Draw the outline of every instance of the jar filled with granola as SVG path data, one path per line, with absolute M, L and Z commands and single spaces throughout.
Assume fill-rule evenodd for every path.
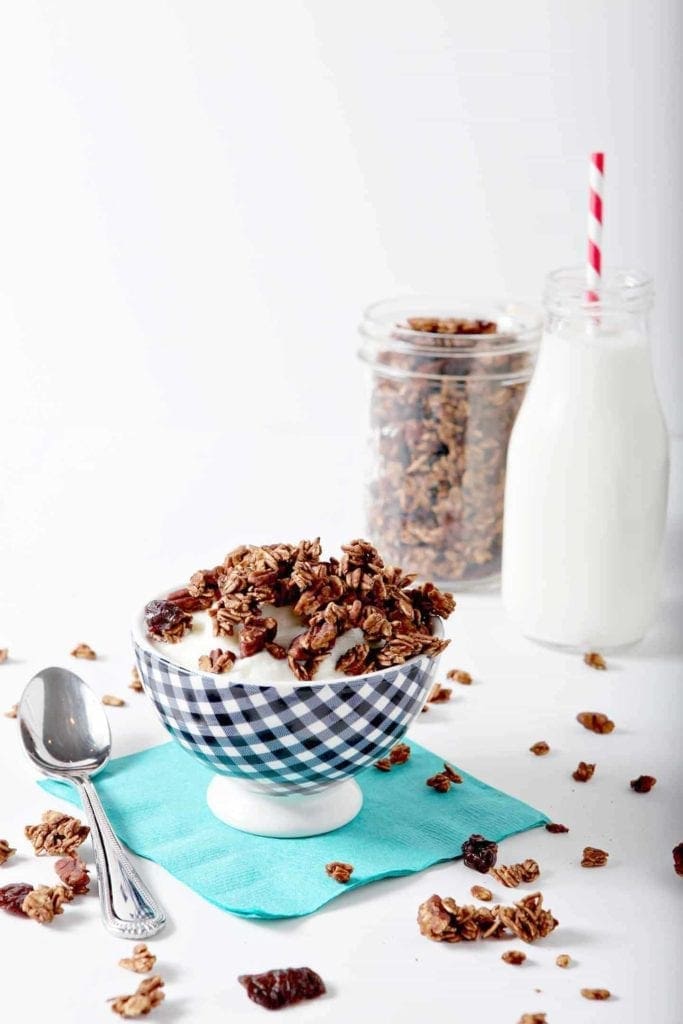
M 492 583 L 500 576 L 506 455 L 510 433 L 531 375 L 540 333 L 540 319 L 529 307 L 505 302 L 458 303 L 440 299 L 421 297 L 383 301 L 367 308 L 359 330 L 363 339 L 359 356 L 371 369 L 369 479 L 367 497 L 367 533 L 394 563 L 452 588 Z

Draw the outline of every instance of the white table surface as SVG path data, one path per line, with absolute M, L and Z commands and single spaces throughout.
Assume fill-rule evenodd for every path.
M 266 1011 L 250 1003 L 235 979 L 241 973 L 304 963 L 319 971 L 328 983 L 328 997 L 286 1012 L 286 1021 L 435 1021 L 516 1024 L 522 1012 L 546 1011 L 549 1024 L 604 1022 L 673 1024 L 683 1019 L 680 911 L 683 883 L 673 872 L 671 850 L 683 837 L 681 770 L 682 677 L 683 449 L 675 445 L 665 590 L 659 620 L 639 648 L 610 658 L 607 673 L 592 672 L 577 655 L 548 651 L 521 638 L 503 617 L 498 594 L 460 594 L 450 630 L 453 642 L 441 665 L 463 667 L 474 675 L 474 686 L 457 688 L 452 702 L 420 717 L 410 735 L 488 782 L 535 805 L 571 828 L 567 836 L 537 830 L 503 842 L 499 856 L 503 864 L 534 856 L 542 866 L 541 889 L 561 925 L 550 937 L 526 949 L 529 961 L 517 968 L 501 963 L 500 953 L 521 943 L 434 944 L 421 937 L 414 921 L 418 904 L 434 892 L 467 901 L 471 884 L 485 880 L 453 861 L 414 876 L 380 882 L 344 896 L 309 918 L 262 923 L 238 919 L 209 905 L 154 864 L 139 862 L 141 871 L 170 913 L 168 928 L 151 944 L 167 984 L 167 1000 L 150 1020 L 213 1022 L 266 1020 Z M 127 707 L 108 709 L 118 755 L 165 739 L 147 699 L 126 689 L 132 661 L 126 628 L 136 604 L 164 584 L 216 559 L 240 540 L 296 539 L 320 531 L 329 547 L 362 531 L 355 443 L 351 435 L 302 439 L 285 431 L 268 438 L 249 432 L 222 438 L 183 431 L 158 438 L 142 460 L 133 415 L 117 434 L 106 430 L 17 433 L 3 485 L 0 513 L 0 646 L 9 645 L 12 659 L 0 668 L 0 703 L 9 708 L 33 672 L 50 662 L 75 666 L 98 693 L 115 692 L 127 698 Z M 90 1024 L 113 1019 L 105 998 L 135 989 L 138 977 L 116 966 L 131 947 L 103 931 L 95 894 L 73 903 L 50 927 L 0 914 L 2 1020 L 49 1020 L 51 1024 Z M 0 880 L 53 881 L 52 860 L 34 858 L 22 830 L 56 800 L 40 792 L 20 749 L 16 723 L 0 717 L 0 835 L 21 851 L 0 870 Z M 582 709 L 606 711 L 618 726 L 611 736 L 596 736 L 581 729 L 573 716 Z M 610 851 L 609 866 L 590 872 L 579 867 L 580 852 L 587 843 Z M 628 780 L 642 773 L 655 774 L 659 783 L 648 796 L 631 793 Z M 82 640 L 101 653 L 97 662 L 72 662 L 67 652 Z M 595 778 L 583 786 L 570 777 L 579 759 L 597 762 Z M 607 987 L 615 994 L 609 1003 L 588 1003 L 578 992 L 583 987 Z M 551 743 L 550 756 L 536 759 L 527 748 L 541 738 Z M 572 955 L 572 968 L 562 971 L 553 962 L 561 951 Z M 495 884 L 497 898 L 516 895 Z

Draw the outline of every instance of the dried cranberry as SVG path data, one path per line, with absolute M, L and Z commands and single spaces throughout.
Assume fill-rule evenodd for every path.
M 10 913 L 20 916 L 27 916 L 23 910 L 22 905 L 25 898 L 34 888 L 32 885 L 23 883 L 12 883 L 0 888 L 0 908 Z
M 149 602 L 145 608 L 145 621 L 150 634 L 164 639 L 179 638 L 192 625 L 192 616 L 172 601 L 155 600 Z
M 674 867 L 676 874 L 683 875 L 683 842 L 680 842 L 673 850 Z
M 555 834 L 568 833 L 569 829 L 565 825 L 558 823 L 549 823 L 545 825 L 545 829 L 549 832 Z
M 466 866 L 481 873 L 486 873 L 496 864 L 497 856 L 497 844 L 478 834 L 472 834 L 462 845 L 463 858 Z
M 299 968 L 277 969 L 259 974 L 238 976 L 238 980 L 245 988 L 249 998 L 257 1004 L 269 1009 L 274 1010 L 306 1000 L 316 998 L 324 994 L 326 990 L 324 983 L 318 974 L 309 968 Z

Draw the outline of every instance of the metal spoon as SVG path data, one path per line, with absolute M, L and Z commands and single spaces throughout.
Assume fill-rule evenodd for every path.
M 126 939 L 151 937 L 165 925 L 166 916 L 139 877 L 114 834 L 90 777 L 107 763 L 111 749 L 111 734 L 106 714 L 93 691 L 75 674 L 63 668 L 49 667 L 35 675 L 25 688 L 20 702 L 18 714 L 22 740 L 28 756 L 44 774 L 72 782 L 79 792 L 83 808 L 90 828 L 97 868 L 101 909 L 105 925 L 113 934 Z

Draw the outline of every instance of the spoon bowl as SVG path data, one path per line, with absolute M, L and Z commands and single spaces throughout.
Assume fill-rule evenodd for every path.
M 78 790 L 89 826 L 98 874 L 100 905 L 105 926 L 120 938 L 147 938 L 157 933 L 165 924 L 166 916 L 147 889 L 115 836 L 90 777 L 105 766 L 111 752 L 111 735 L 107 716 L 96 695 L 74 672 L 58 667 L 49 667 L 36 674 L 27 685 L 20 701 L 18 713 L 21 737 L 28 757 L 45 775 L 69 780 Z

